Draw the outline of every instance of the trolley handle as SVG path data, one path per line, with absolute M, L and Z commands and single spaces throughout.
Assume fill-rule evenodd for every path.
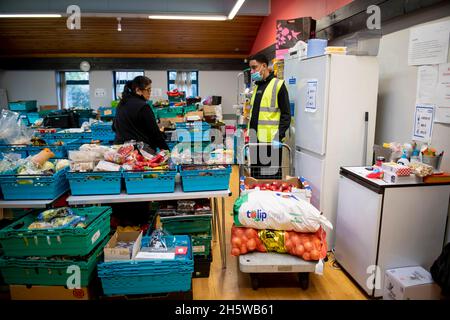
M 244 158 L 245 160 L 246 149 L 249 149 L 250 147 L 267 146 L 272 146 L 272 144 L 270 143 L 248 143 L 244 145 L 242 149 L 242 155 L 243 159 L 241 160 L 245 161 Z M 289 174 L 292 175 L 293 161 L 292 154 L 292 150 L 288 144 L 282 143 L 281 146 L 282 148 L 286 148 L 288 150 L 289 160 Z

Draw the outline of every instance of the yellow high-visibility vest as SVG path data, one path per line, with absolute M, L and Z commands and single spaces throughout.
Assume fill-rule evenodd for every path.
M 257 138 L 259 142 L 267 143 L 271 143 L 278 132 L 280 120 L 281 112 L 278 105 L 278 94 L 284 82 L 285 81 L 275 78 L 273 78 L 267 86 L 263 94 L 260 105 L 257 128 Z M 248 124 L 248 129 L 250 129 L 250 125 L 255 97 L 259 87 L 255 86 L 251 100 L 250 118 Z

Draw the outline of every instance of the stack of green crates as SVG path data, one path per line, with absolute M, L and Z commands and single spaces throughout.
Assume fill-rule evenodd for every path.
M 192 242 L 192 249 L 194 257 L 194 263 L 197 265 L 196 261 L 211 261 L 212 254 L 211 250 L 212 232 L 211 224 L 212 214 L 203 214 L 199 215 L 193 214 L 191 215 L 179 215 L 175 216 L 161 217 L 161 221 L 163 225 L 164 230 L 175 235 L 190 235 Z M 200 274 L 194 266 L 194 277 L 209 277 L 209 267 L 207 272 L 201 272 Z
M 86 218 L 84 227 L 75 227 L 47 229 L 28 229 L 29 225 L 34 222 L 41 211 L 33 212 L 18 220 L 0 231 L 0 244 L 3 248 L 4 256 L 0 258 L 0 270 L 6 284 L 14 285 L 66 286 L 70 277 L 74 272 L 74 265 L 79 268 L 82 288 L 88 286 L 95 274 L 97 264 L 102 257 L 104 247 L 109 240 L 111 207 L 86 207 L 84 208 L 72 208 L 74 214 Z

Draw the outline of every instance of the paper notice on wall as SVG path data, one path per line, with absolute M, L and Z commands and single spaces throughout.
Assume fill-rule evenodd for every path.
M 104 97 L 105 95 L 105 89 L 101 88 L 96 88 L 95 91 L 95 97 Z
M 436 88 L 438 80 L 438 65 L 432 65 L 430 66 L 421 66 L 418 68 L 417 85 L 416 104 L 433 104 L 434 102 Z
M 450 63 L 439 64 L 438 75 L 438 81 L 435 96 L 436 109 L 435 112 L 435 122 L 446 123 L 450 123 Z
M 431 141 L 433 125 L 434 115 L 434 105 L 417 104 L 416 109 L 414 115 L 414 120 L 413 133 L 412 140 L 418 141 L 425 142 L 429 143 Z
M 308 80 L 307 83 L 307 99 L 305 109 L 306 112 L 315 112 L 317 111 L 317 107 L 316 100 L 317 92 L 318 80 Z
M 408 56 L 408 65 L 426 65 L 446 63 L 447 62 L 449 41 L 450 25 L 450 20 L 442 22 L 411 28 L 410 33 Z

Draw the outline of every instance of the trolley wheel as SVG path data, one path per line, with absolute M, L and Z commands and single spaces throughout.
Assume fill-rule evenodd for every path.
M 301 289 L 306 290 L 309 288 L 309 273 L 305 272 L 306 273 L 300 273 L 298 274 L 299 280 L 299 284 Z
M 257 274 L 251 273 L 250 275 L 251 281 L 251 285 L 253 290 L 258 290 L 259 286 L 259 280 Z

